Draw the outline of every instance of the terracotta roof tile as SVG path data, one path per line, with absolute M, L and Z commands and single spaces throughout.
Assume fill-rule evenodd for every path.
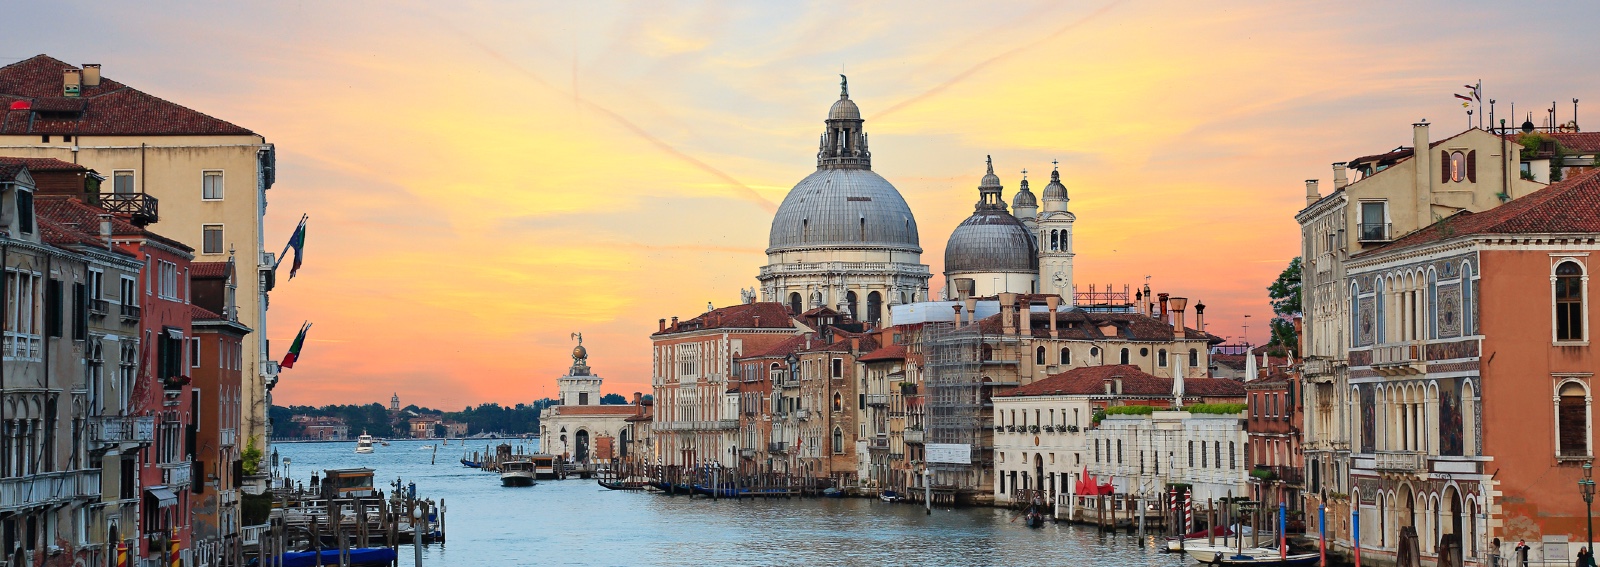
M 89 171 L 86 167 L 54 158 L 20 157 L 11 157 L 0 157 L 0 162 L 19 164 L 24 165 L 32 172 L 51 171 Z
M 1586 154 L 1600 153 L 1600 132 L 1559 132 L 1546 135 L 1553 137 L 1571 152 Z
M 1172 396 L 1173 380 L 1152 375 L 1144 372 L 1134 365 L 1107 365 L 1075 368 L 1017 388 L 1000 396 L 1077 395 L 1105 395 L 1105 380 L 1122 379 L 1122 397 L 1159 398 Z M 1208 378 L 1185 378 L 1185 396 L 1218 397 L 1242 397 L 1246 393 L 1242 384 L 1231 380 Z
M 1463 211 L 1445 218 L 1382 247 L 1354 255 L 1358 258 L 1368 257 L 1389 251 L 1468 235 L 1491 234 L 1600 233 L 1600 169 L 1592 169 L 1545 187 L 1492 209 L 1477 213 Z
M 694 318 L 669 325 L 666 330 L 655 333 L 657 335 L 711 329 L 744 328 L 792 328 L 793 324 L 786 308 L 783 304 L 772 302 L 757 302 L 714 309 Z
M 214 320 L 218 321 L 225 320 L 223 316 L 199 306 L 191 304 L 191 318 L 196 321 L 207 320 Z
M 890 360 L 904 360 L 906 356 L 906 349 L 905 345 L 888 345 L 868 353 L 856 359 L 861 362 L 868 362 Z
M 94 228 L 79 228 L 84 232 L 97 235 L 99 231 L 100 214 L 108 214 L 106 210 L 83 202 L 77 198 L 59 195 L 37 195 L 34 201 L 37 214 L 42 217 L 47 216 L 67 226 L 88 227 Z M 143 237 L 158 241 L 168 246 L 188 252 L 194 251 L 190 246 L 134 225 L 123 216 L 113 214 L 112 219 L 112 235 L 119 237 Z M 0 158 L 0 164 L 6 158 Z
M 43 54 L 0 68 L 0 108 L 8 109 L 16 101 L 26 102 L 30 109 L 0 110 L 0 134 L 119 135 L 252 135 L 249 130 L 103 77 L 98 86 L 82 87 L 80 97 L 63 97 L 63 70 L 78 68 Z
M 807 338 L 805 335 L 797 334 L 763 351 L 739 357 L 742 359 L 784 357 L 792 353 L 798 352 L 804 348 Z
M 229 262 L 223 261 L 215 262 L 192 262 L 190 265 L 190 273 L 192 277 L 207 278 L 226 278 L 228 275 Z

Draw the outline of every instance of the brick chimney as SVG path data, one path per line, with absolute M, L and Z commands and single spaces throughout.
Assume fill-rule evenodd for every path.
M 1341 162 L 1332 164 L 1334 175 L 1334 184 L 1336 190 L 1341 189 L 1348 185 L 1347 168 L 1346 163 Z
M 1306 193 L 1305 197 L 1307 206 L 1309 206 L 1321 199 L 1318 187 L 1319 180 L 1314 179 L 1310 179 L 1306 181 Z
M 94 87 L 99 86 L 101 79 L 101 64 L 82 64 L 82 87 Z
M 671 316 L 671 325 L 672 327 L 676 327 L 678 323 L 678 318 L 677 316 L 673 316 L 672 318 Z
M 1056 295 L 1051 295 L 1046 298 L 1047 307 L 1049 312 L 1048 320 L 1051 338 L 1059 338 L 1057 315 L 1057 310 L 1061 298 Z
M 1425 226 L 1431 223 L 1432 178 L 1438 173 L 1433 165 L 1431 150 L 1429 146 L 1429 124 L 1425 122 L 1413 123 L 1413 139 L 1415 170 L 1415 207 L 1418 226 Z
M 999 299 L 1003 334 L 1008 335 L 1014 334 L 1015 325 L 1013 321 L 1013 316 L 1015 308 L 1016 293 L 999 293 Z
M 970 296 L 965 296 L 964 301 L 968 325 L 976 321 L 975 313 L 977 305 L 977 298 Z
M 1032 337 L 1031 322 L 1031 299 L 1025 297 L 1020 300 L 1019 320 L 1020 326 L 1020 333 L 1024 336 Z
M 1205 304 L 1202 302 L 1198 302 L 1195 306 L 1197 331 L 1205 332 L 1205 320 L 1204 316 Z
M 665 332 L 666 328 L 666 320 L 666 318 L 659 319 L 659 332 Z
M 1169 294 L 1164 292 L 1157 294 L 1159 305 L 1159 319 L 1163 322 L 1168 322 L 1168 308 Z

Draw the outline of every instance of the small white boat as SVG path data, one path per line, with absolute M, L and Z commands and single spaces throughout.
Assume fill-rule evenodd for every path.
M 373 438 L 369 435 L 364 433 L 358 437 L 355 453 L 360 454 L 368 454 L 374 452 Z
M 503 462 L 500 466 L 500 475 L 503 486 L 535 486 L 535 468 L 532 461 L 524 460 Z

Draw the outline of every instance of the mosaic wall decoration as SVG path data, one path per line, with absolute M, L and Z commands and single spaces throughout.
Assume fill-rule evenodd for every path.
M 1438 380 L 1440 454 L 1448 456 L 1462 456 L 1464 447 L 1463 421 L 1461 409 L 1459 378 Z
M 1439 303 L 1438 312 L 1439 338 L 1450 338 L 1462 336 L 1462 306 L 1461 289 L 1459 284 L 1438 285 L 1438 297 Z
M 1375 446 L 1375 428 L 1376 418 L 1375 414 L 1376 398 L 1376 389 L 1371 387 L 1360 388 L 1361 422 L 1361 453 L 1373 453 Z
M 1370 345 L 1374 343 L 1375 337 L 1375 307 L 1374 298 L 1369 297 L 1359 299 L 1359 305 L 1358 320 L 1359 324 L 1358 335 L 1358 343 L 1361 345 Z

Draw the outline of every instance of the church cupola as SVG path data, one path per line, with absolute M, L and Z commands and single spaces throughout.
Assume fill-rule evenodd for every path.
M 821 138 L 818 156 L 818 168 L 851 169 L 871 169 L 870 153 L 860 111 L 854 102 L 849 98 L 847 78 L 841 74 L 841 91 L 840 98 L 830 109 L 826 123 L 827 127 Z
M 992 156 L 986 156 L 987 172 L 980 182 L 979 190 L 981 198 L 975 206 L 975 211 L 1006 211 L 1007 207 L 1001 195 L 1003 188 L 999 179 L 993 169 Z
M 1031 192 L 1028 180 L 1026 178 L 1026 170 L 1022 170 L 1023 176 L 1018 191 L 1014 196 L 1012 202 L 1013 214 L 1026 224 L 1033 222 L 1038 210 L 1038 202 L 1036 196 Z
M 1043 192 L 1044 210 L 1048 212 L 1064 212 L 1068 210 L 1069 198 L 1067 190 L 1060 180 L 1059 169 L 1054 169 L 1051 174 L 1051 181 L 1046 187 Z

